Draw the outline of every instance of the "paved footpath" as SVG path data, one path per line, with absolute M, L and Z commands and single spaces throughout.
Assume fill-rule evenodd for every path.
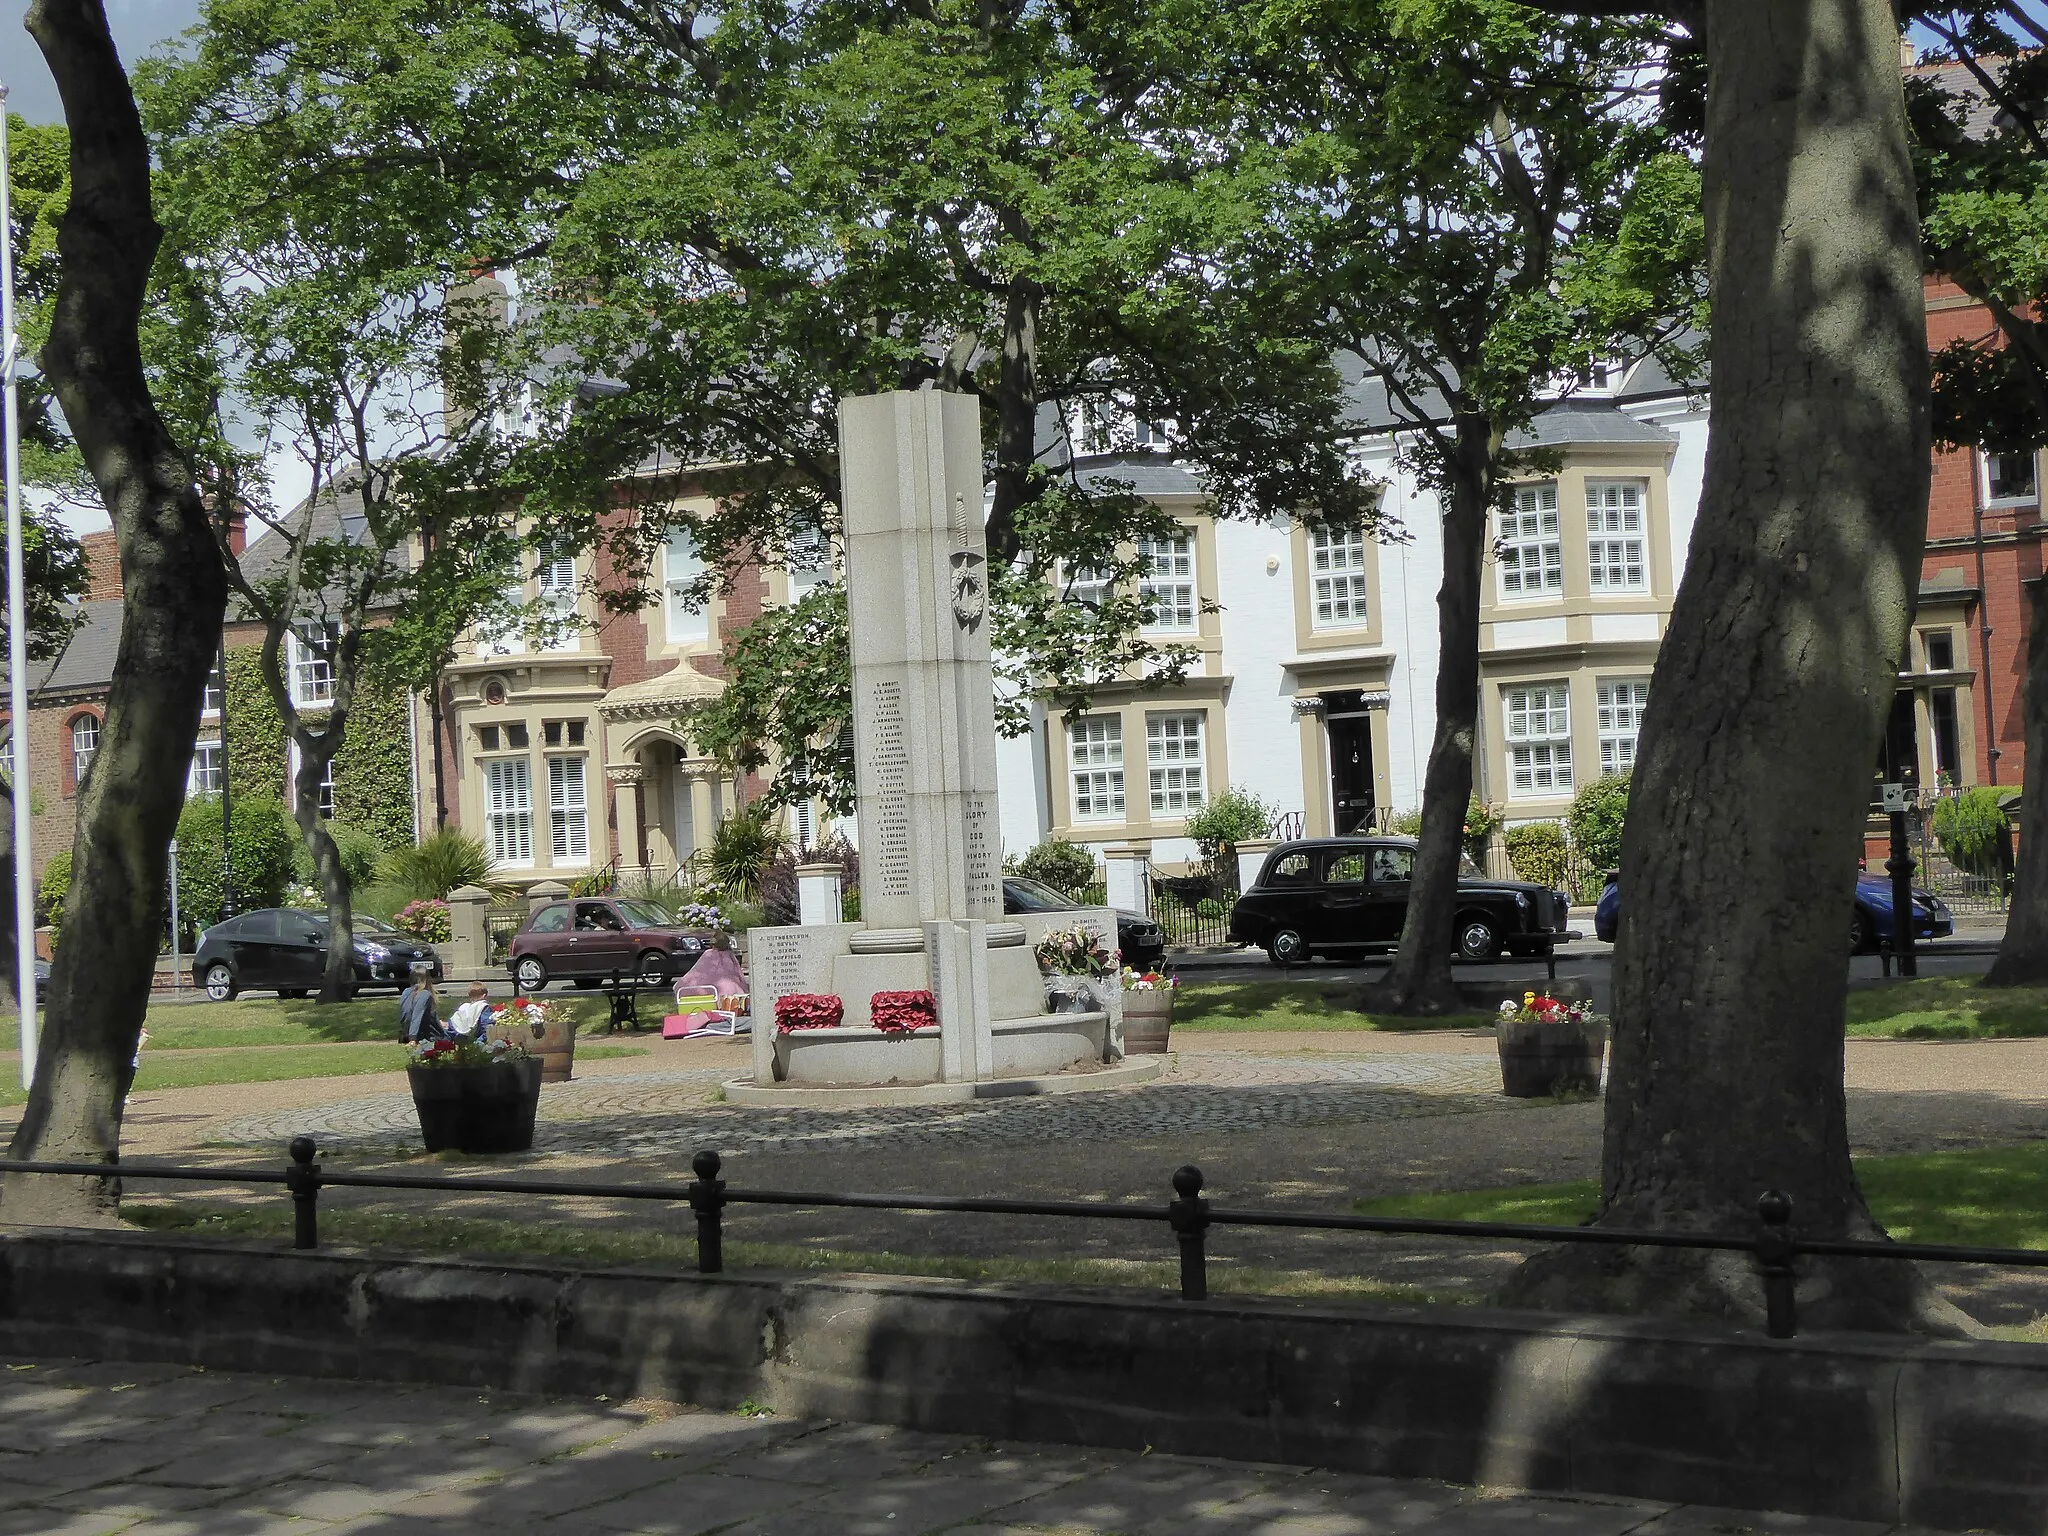
M 1549 1497 L 1205 1459 L 981 1440 L 857 1425 L 745 1417 L 653 1402 L 553 1401 L 496 1393 L 198 1371 L 180 1367 L 0 1358 L 0 1536 L 244 1536 L 272 1532 L 410 1536 L 461 1531 L 749 1536 L 1469 1536 L 1525 1532 L 1553 1536 L 1689 1536 L 1773 1532 L 1876 1536 L 1885 1526 L 1581 1496 Z

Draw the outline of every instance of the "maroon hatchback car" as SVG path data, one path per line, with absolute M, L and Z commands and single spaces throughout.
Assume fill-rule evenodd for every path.
M 556 977 L 594 983 L 617 974 L 637 975 L 644 985 L 658 986 L 690 970 L 714 937 L 708 931 L 675 925 L 659 908 L 631 898 L 577 898 L 549 904 L 535 911 L 512 940 L 507 965 L 520 992 L 537 992 Z

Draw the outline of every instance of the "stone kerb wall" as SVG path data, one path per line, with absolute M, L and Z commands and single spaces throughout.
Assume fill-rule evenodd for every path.
M 12 1353 L 181 1362 L 211 1368 L 733 1405 L 750 1397 L 784 1415 L 846 1419 L 1020 1440 L 1109 1445 L 1364 1472 L 2019 1534 L 2048 1526 L 2048 1351 L 2037 1346 L 1840 1334 L 1779 1341 L 1709 1326 L 1467 1308 L 1431 1309 L 1227 1298 L 1192 1305 L 1161 1293 L 1075 1294 L 1039 1287 L 760 1272 L 715 1276 L 289 1251 L 131 1235 L 39 1232 L 0 1236 L 0 1346 Z

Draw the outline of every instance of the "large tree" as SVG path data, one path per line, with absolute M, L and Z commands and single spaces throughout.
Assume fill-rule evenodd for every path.
M 118 538 L 124 586 L 123 622 L 97 756 L 80 793 L 65 941 L 57 950 L 36 1076 L 9 1155 L 111 1163 L 117 1158 L 121 1117 L 163 927 L 169 844 L 177 820 L 227 594 L 212 527 L 187 461 L 156 408 L 143 364 L 139 327 L 160 230 L 152 211 L 149 148 L 100 0 L 33 0 L 26 22 L 56 80 L 69 130 L 69 198 L 58 229 L 59 274 L 39 364 Z M 9 1180 L 0 1204 L 10 1222 L 103 1220 L 115 1195 L 111 1179 Z
M 1993 321 L 1984 334 L 1960 339 L 1935 355 L 1935 440 L 1953 448 L 2035 455 L 2048 441 L 2048 199 L 2048 54 L 2048 28 L 2030 7 L 2001 0 L 1979 0 L 1971 5 L 1930 7 L 1920 18 L 1939 40 L 1932 56 L 1957 66 L 1947 76 L 1922 72 L 1909 87 L 1928 268 L 1952 280 L 1988 309 Z M 2037 984 L 2048 979 L 2048 795 L 2028 794 L 2022 799 L 2022 832 L 2011 909 L 1987 985 Z M 2048 582 L 2031 583 L 2024 714 L 2028 763 L 2048 763 Z
M 1841 955 L 1869 780 L 1917 593 L 1929 470 L 1929 396 L 1918 221 L 1901 83 L 1898 22 L 1889 0 L 1710 0 L 1661 8 L 1701 38 L 1706 61 L 1705 196 L 1713 308 L 1711 431 L 1703 496 L 1683 583 L 1656 668 L 1636 765 L 1625 839 L 1599 1224 L 1698 1231 L 1754 1231 L 1758 1195 L 1772 1187 L 1792 1195 L 1795 1231 L 1813 1237 L 1879 1235 L 1850 1166 L 1843 1081 L 1846 974 Z M 1747 1261 L 1681 1250 L 1575 1249 L 1533 1259 L 1509 1293 L 1533 1304 L 1761 1317 L 1761 1291 Z M 1943 1326 L 1909 1266 L 1808 1260 L 1801 1315 L 1811 1327 Z M 1610 0 L 1542 0 L 1555 11 L 1654 10 Z

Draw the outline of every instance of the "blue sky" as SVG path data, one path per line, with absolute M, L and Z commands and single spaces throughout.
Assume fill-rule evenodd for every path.
M 33 123 L 53 123 L 63 120 L 57 90 L 37 47 L 20 24 L 27 8 L 17 2 L 6 7 L 7 20 L 0 24 L 0 78 L 9 88 L 8 107 Z M 184 31 L 197 22 L 201 0 L 105 0 L 110 27 L 124 62 L 131 64 L 161 41 Z

